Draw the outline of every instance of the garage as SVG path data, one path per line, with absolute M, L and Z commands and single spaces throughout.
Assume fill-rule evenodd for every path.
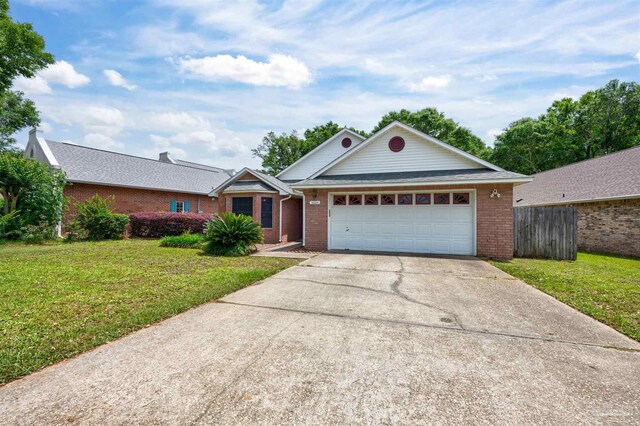
M 475 190 L 457 190 L 455 191 L 438 191 L 385 193 L 329 193 L 329 248 L 337 250 L 353 250 L 422 253 L 465 255 L 475 255 Z

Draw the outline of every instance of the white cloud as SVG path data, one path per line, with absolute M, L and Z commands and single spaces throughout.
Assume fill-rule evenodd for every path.
M 161 147 L 174 153 L 177 157 L 180 152 L 184 153 L 182 156 L 184 160 L 186 154 L 184 149 L 176 146 L 190 146 L 193 150 L 194 146 L 199 152 L 201 161 L 203 156 L 218 160 L 220 157 L 225 158 L 238 158 L 249 154 L 250 150 L 237 138 L 226 139 L 220 140 L 214 132 L 209 130 L 195 130 L 195 131 L 179 133 L 169 136 L 151 135 L 150 139 L 154 142 L 156 149 Z
M 89 77 L 77 72 L 73 66 L 67 62 L 62 60 L 63 61 L 58 61 L 37 74 L 44 79 L 48 83 L 56 83 L 61 84 L 69 88 L 76 88 L 88 84 L 90 81 Z
M 52 93 L 52 89 L 45 80 L 41 77 L 36 75 L 35 77 L 29 79 L 24 77 L 19 77 L 13 81 L 13 89 L 21 91 L 29 95 L 49 94 Z
M 492 128 L 486 132 L 487 137 L 491 139 L 491 140 L 495 139 L 495 137 L 503 133 L 503 129 L 497 128 Z
M 38 130 L 43 133 L 48 133 L 52 132 L 53 128 L 48 122 L 42 121 L 37 127 Z
M 146 119 L 149 130 L 165 132 L 181 132 L 192 131 L 198 129 L 210 129 L 211 126 L 208 120 L 198 115 L 190 114 L 186 112 L 162 112 L 164 113 L 151 112 Z
M 640 51 L 638 51 L 634 56 L 640 63 Z
M 195 58 L 186 57 L 179 60 L 179 68 L 181 72 L 194 78 L 212 81 L 229 80 L 260 86 L 285 86 L 291 88 L 298 88 L 312 82 L 312 73 L 304 63 L 290 56 L 279 54 L 272 54 L 267 62 L 257 62 L 241 55 L 235 57 L 228 55 L 219 55 L 211 57 Z
M 423 78 L 419 83 L 410 83 L 408 86 L 411 91 L 416 92 L 429 92 L 436 91 L 442 89 L 446 87 L 451 83 L 452 79 L 451 75 L 442 75 L 440 76 L 431 76 Z
M 130 91 L 134 91 L 137 87 L 136 85 L 128 83 L 124 77 L 118 72 L 114 70 L 110 69 L 105 69 L 103 73 L 111 85 L 118 87 L 122 87 Z
M 120 134 L 127 124 L 124 116 L 119 109 L 105 106 L 89 104 L 70 104 L 63 107 L 55 108 L 47 108 L 46 112 L 46 116 L 56 123 L 72 127 L 78 125 L 82 127 L 86 133 L 94 133 L 114 137 Z
M 84 145 L 90 146 L 101 149 L 110 150 L 116 149 L 120 149 L 124 148 L 124 144 L 115 140 L 112 138 L 103 134 L 97 133 L 87 133 L 83 139 Z

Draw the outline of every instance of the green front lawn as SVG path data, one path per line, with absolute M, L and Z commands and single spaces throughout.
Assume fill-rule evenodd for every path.
M 492 262 L 497 267 L 584 313 L 612 327 L 636 340 L 640 341 L 640 260 L 609 255 L 585 253 L 578 253 L 577 261 L 573 262 L 531 259 L 513 259 L 510 263 Z
M 12 243 L 0 245 L 0 385 L 63 359 L 77 354 L 200 304 L 219 298 L 295 264 L 297 260 L 260 257 L 226 258 L 203 256 L 193 249 L 160 248 L 157 240 L 125 240 L 104 242 L 87 242 L 46 246 L 28 246 Z

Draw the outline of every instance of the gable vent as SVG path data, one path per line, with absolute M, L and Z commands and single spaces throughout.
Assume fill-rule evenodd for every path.
M 390 150 L 394 152 L 400 152 L 405 146 L 405 142 L 403 138 L 399 136 L 395 136 L 390 139 L 389 144 L 389 146 L 388 144 Z
M 350 138 L 346 137 L 342 140 L 342 147 L 347 148 L 351 147 L 352 141 Z

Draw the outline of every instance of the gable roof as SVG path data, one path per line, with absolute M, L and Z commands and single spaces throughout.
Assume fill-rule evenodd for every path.
M 289 184 L 274 177 L 246 167 L 233 176 L 227 179 L 209 192 L 209 195 L 213 197 L 217 197 L 227 188 L 239 181 L 244 174 L 249 173 L 256 177 L 258 180 L 277 191 L 281 195 L 298 195 L 290 186 Z
M 640 146 L 591 159 L 535 174 L 533 182 L 514 188 L 514 206 L 548 205 L 586 202 L 611 199 L 640 198 Z
M 286 172 L 288 172 L 297 167 L 311 156 L 316 155 L 320 151 L 327 147 L 333 141 L 337 139 L 346 134 L 353 136 L 362 141 L 366 139 L 361 135 L 347 128 L 343 128 L 343 129 L 325 141 L 303 156 L 283 170 L 276 175 L 277 178 L 284 174 Z
M 419 131 L 412 127 L 398 121 L 394 121 L 371 136 L 354 148 L 348 151 L 310 176 L 310 179 L 316 178 L 329 170 L 338 164 L 344 161 L 371 144 L 385 133 L 395 127 L 400 128 L 445 149 L 472 161 L 486 168 L 496 171 L 504 171 L 504 169 L 472 155 L 464 151 L 454 147 L 438 139 Z
M 141 157 L 77 145 L 38 138 L 40 146 L 49 150 L 55 161 L 66 174 L 68 181 L 72 182 L 168 191 L 199 194 L 207 195 L 211 189 L 227 179 L 230 175 L 220 171 L 208 170 L 204 168 L 177 164 Z

